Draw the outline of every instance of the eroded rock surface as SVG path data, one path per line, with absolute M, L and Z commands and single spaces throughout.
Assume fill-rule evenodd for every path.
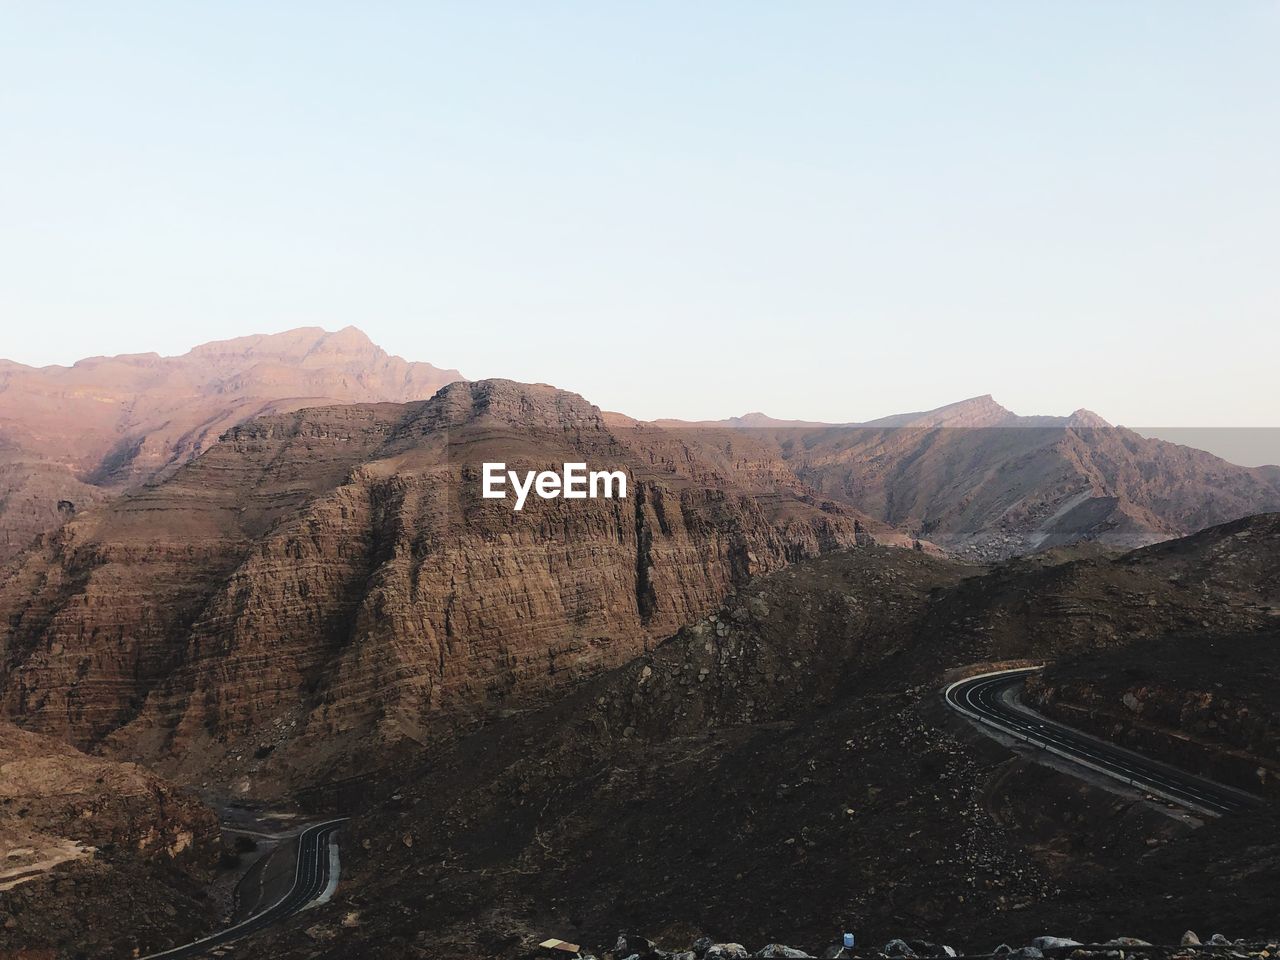
M 137 765 L 90 757 L 54 739 L 24 731 L 0 720 L 0 955 L 13 956 L 19 948 L 54 955 L 130 956 L 135 945 L 167 945 L 197 935 L 216 921 L 218 911 L 204 895 L 204 887 L 222 849 L 216 815 L 197 799 Z
M 550 387 L 488 381 L 454 384 L 424 403 L 326 407 L 253 421 L 228 431 L 216 446 L 169 478 L 73 520 L 12 569 L 0 589 L 0 704 L 26 726 L 131 757 L 164 758 L 164 769 L 194 777 L 231 770 L 268 786 L 315 769 L 368 759 L 370 745 L 407 739 L 422 742 L 449 727 L 527 703 L 539 695 L 629 659 L 717 603 L 734 586 L 802 557 L 870 541 L 877 526 L 848 508 L 817 499 L 793 478 L 725 468 L 725 451 L 705 450 L 655 427 L 611 422 L 582 398 Z M 481 499 L 480 466 L 505 461 L 513 469 L 558 469 L 568 460 L 626 472 L 630 489 L 627 499 L 539 500 L 514 513 L 510 501 Z

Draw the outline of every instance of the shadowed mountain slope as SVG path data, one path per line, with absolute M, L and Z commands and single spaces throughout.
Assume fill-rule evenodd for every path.
M 419 959 L 474 955 L 524 960 L 547 935 L 571 939 L 602 955 L 624 929 L 684 949 L 701 935 L 757 946 L 778 940 L 818 952 L 842 928 L 875 945 L 902 936 L 952 944 L 972 955 L 1050 932 L 1092 942 L 1122 935 L 1175 944 L 1187 927 L 1265 937 L 1274 927 L 1274 892 L 1280 879 L 1279 811 L 1274 804 L 1199 825 L 1135 794 L 1121 795 L 996 744 L 942 704 L 941 690 L 952 669 L 1017 658 L 1093 662 L 1142 656 L 1149 711 L 1161 681 L 1176 688 L 1189 671 L 1162 666 L 1195 659 L 1193 683 L 1224 698 L 1243 685 L 1255 711 L 1275 695 L 1249 674 L 1278 668 L 1276 567 L 1280 559 L 1280 515 L 1269 514 L 1126 554 L 1060 552 L 983 568 L 909 551 L 868 548 L 834 552 L 755 579 L 717 610 L 616 670 L 591 680 L 547 708 L 506 718 L 430 752 L 410 753 L 373 792 L 364 783 L 329 794 L 337 808 L 360 804 L 337 910 L 315 933 L 327 960 L 361 957 L 376 947 Z M 1253 636 L 1253 661 L 1222 660 L 1214 637 Z M 284 958 L 316 956 L 314 948 L 286 929 L 271 944 Z M 1259 754 L 1251 788 L 1280 769 L 1275 757 Z M 1274 748 L 1273 726 L 1233 746 Z M 1047 679 L 1061 691 L 1074 671 L 1050 669 Z

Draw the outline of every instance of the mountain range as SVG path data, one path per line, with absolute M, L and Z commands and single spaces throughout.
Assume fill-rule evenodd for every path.
M 249 336 L 202 345 L 179 357 L 162 357 L 154 353 L 87 358 L 69 367 L 54 366 L 35 368 L 0 359 L 0 562 L 14 555 L 40 533 L 57 527 L 66 517 L 140 483 L 164 477 L 206 449 L 228 428 L 254 417 L 335 403 L 400 402 L 429 396 L 445 384 L 461 379 L 460 373 L 388 355 L 353 326 L 331 334 L 319 328 L 302 328 L 272 335 Z
M 847 507 L 815 498 L 788 474 L 751 469 L 658 428 L 613 424 L 582 398 L 547 386 L 481 381 L 453 383 L 425 401 L 313 408 L 256 419 L 231 429 L 209 449 L 171 474 L 70 519 L 11 563 L 0 585 L 0 708 L 32 729 L 193 778 L 235 768 L 262 794 L 376 754 L 371 745 L 409 740 L 424 742 L 471 718 L 487 716 L 629 659 L 754 576 L 807 556 L 881 539 L 907 545 L 907 540 Z M 530 500 L 522 512 L 480 495 L 479 465 L 491 459 L 534 470 L 580 460 L 624 470 L 631 480 L 626 500 Z
M 1078 814 L 1043 810 L 1044 793 L 1071 795 L 1070 809 L 1099 810 L 1061 782 L 987 782 L 982 750 L 957 742 L 929 704 L 939 677 L 960 664 L 1037 657 L 1064 662 L 1036 693 L 1044 708 L 1102 733 L 1118 728 L 1176 759 L 1192 755 L 1250 789 L 1274 788 L 1275 725 L 1258 722 L 1274 657 L 1276 520 L 1280 467 L 1250 468 L 1114 426 L 1084 409 L 1065 417 L 1019 417 L 988 396 L 863 423 L 780 422 L 758 413 L 723 421 L 640 421 L 550 385 L 479 379 L 389 356 L 351 327 L 336 333 L 307 329 L 205 345 L 181 357 L 103 357 L 64 368 L 0 367 L 0 762 L 18 787 L 0 793 L 0 835 L 9 849 L 0 943 L 63 944 L 65 955 L 143 952 L 207 931 L 221 912 L 204 892 L 239 854 L 217 853 L 213 812 L 180 787 L 194 787 L 224 811 L 262 802 L 360 815 L 343 924 L 314 927 L 344 957 L 394 946 L 410 955 L 519 955 L 546 914 L 583 939 L 681 914 L 695 925 L 817 937 L 833 910 L 927 932 L 944 915 L 967 937 L 1017 895 L 1031 924 L 1078 915 L 1097 885 L 1132 857 L 1070 850 L 1047 868 L 1033 850 L 1075 842 Z M 482 495 L 482 464 L 500 461 L 522 475 L 580 462 L 626 475 L 625 499 L 529 499 L 522 510 Z M 844 896 L 820 844 L 876 844 L 948 850 L 929 877 L 877 855 L 865 857 L 855 899 Z M 1246 651 L 1259 680 L 1220 697 L 1198 680 L 1214 650 Z M 1253 870 L 1241 838 L 1216 830 L 1225 870 Z M 426 895 L 442 906 L 427 950 L 410 901 Z M 1003 825 L 992 840 L 970 830 L 981 804 L 998 804 Z M 1172 872 L 1161 889 L 1183 911 L 1201 889 Z M 1217 907 L 1251 924 L 1265 905 L 1246 896 Z M 1179 665 L 1134 685 L 1134 655 Z M 313 950 L 285 928 L 274 954 L 309 958 Z M 787 867 L 760 869 L 753 851 L 778 848 Z M 707 895 L 706 876 L 734 876 L 733 893 Z M 1119 884 L 1110 897 L 1116 917 L 1138 909 Z M 150 901 L 120 891 L 153 882 L 170 892 Z M 914 784 L 936 777 L 951 785 L 931 802 Z M 1163 845 L 1166 829 L 1145 814 L 1133 821 Z M 954 901 L 969 874 L 992 885 Z M 1165 725 L 1144 728 L 1116 695 Z M 71 907 L 99 920 L 62 929 Z M 128 936 L 112 929 L 109 916 L 128 916 Z M 864 771 L 850 794 L 845 763 Z
M 927 411 L 846 424 L 776 420 L 758 412 L 722 421 L 661 420 L 646 426 L 682 436 L 705 455 L 715 447 L 725 469 L 769 473 L 811 493 L 846 505 L 910 536 L 979 558 L 1005 556 L 1085 538 L 1131 547 L 1280 506 L 1280 467 L 1240 467 L 1193 448 L 1147 438 L 1082 409 L 1066 417 L 1018 416 L 985 395 Z M 336 404 L 424 401 L 445 385 L 463 379 L 458 372 L 388 355 L 354 327 L 331 333 L 313 327 L 206 344 L 176 358 L 147 354 L 85 359 L 70 367 L 33 368 L 0 360 L 0 562 L 13 557 L 42 533 L 55 529 L 71 516 L 146 483 L 166 479 L 233 427 L 256 417 Z M 630 431 L 642 424 L 621 414 L 604 414 L 606 420 Z M 750 451 L 740 465 L 733 465 L 734 449 Z
M 179 358 L 123 357 L 39 370 L 9 366 L 0 399 L 10 476 L 22 475 L 28 495 L 5 497 L 0 515 L 12 555 L 0 578 L 0 709 L 29 728 L 189 779 L 232 770 L 255 794 L 281 792 L 376 759 L 379 743 L 426 742 L 629 660 L 761 573 L 832 550 L 876 542 L 985 560 L 1086 540 L 1128 548 L 1280 507 L 1280 469 L 1237 467 L 1199 451 L 1141 437 L 1083 410 L 1062 418 L 1016 416 L 989 397 L 861 424 L 781 423 L 756 414 L 724 422 L 637 421 L 554 387 L 497 380 L 466 382 L 453 372 L 388 356 L 350 327 L 333 335 L 312 329 L 205 345 Z M 626 472 L 632 496 L 621 501 L 532 501 L 521 513 L 479 496 L 479 467 L 488 460 L 542 470 L 578 460 Z
M 759 413 L 717 422 L 661 421 L 667 429 L 745 431 L 770 448 L 797 478 L 822 495 L 854 506 L 885 523 L 971 556 L 990 559 L 1087 539 L 1127 548 L 1186 534 L 1242 516 L 1280 508 L 1280 466 L 1240 467 L 1200 450 L 1142 436 L 1081 408 L 1067 417 L 1017 416 L 987 395 L 928 411 L 841 425 L 775 421 Z

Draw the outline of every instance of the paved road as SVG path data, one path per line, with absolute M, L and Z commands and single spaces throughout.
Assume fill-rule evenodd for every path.
M 287 893 L 273 904 L 243 921 L 203 939 L 142 958 L 142 960 L 178 960 L 182 958 L 203 957 L 223 946 L 269 926 L 278 923 L 308 907 L 327 892 L 331 892 L 330 883 L 337 875 L 331 873 L 331 844 L 336 845 L 333 835 L 346 818 L 322 822 L 306 828 L 298 837 L 298 856 L 293 885 Z
M 1263 804 L 1262 799 L 1246 792 L 1223 785 L 1107 742 L 1064 725 L 1032 711 L 1017 700 L 1026 675 L 1041 668 L 1035 667 L 979 675 L 950 685 L 945 692 L 947 705 L 980 723 L 1137 789 L 1204 814 L 1220 816 Z

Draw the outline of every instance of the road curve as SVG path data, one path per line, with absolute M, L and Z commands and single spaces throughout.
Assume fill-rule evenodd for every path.
M 1016 699 L 1026 675 L 1043 668 L 1032 667 L 986 673 L 955 682 L 946 688 L 944 695 L 948 705 L 976 722 L 1139 790 L 1206 815 L 1219 816 L 1262 805 L 1262 799 L 1246 792 L 1220 784 L 1094 737 L 1034 712 Z
M 288 892 L 273 904 L 239 923 L 197 941 L 145 956 L 141 960 L 175 960 L 202 956 L 218 947 L 235 941 L 277 923 L 307 908 L 332 890 L 331 863 L 337 863 L 330 851 L 331 844 L 337 845 L 333 835 L 347 818 L 341 818 L 322 822 L 308 827 L 298 836 L 298 848 L 294 882 Z

